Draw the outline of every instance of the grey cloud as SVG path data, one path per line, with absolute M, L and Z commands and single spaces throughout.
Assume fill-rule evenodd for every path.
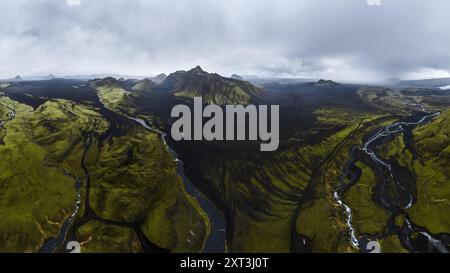
M 233 73 L 269 76 L 284 76 L 323 77 L 348 80 L 369 80 L 412 75 L 433 76 L 434 72 L 447 73 L 450 69 L 450 20 L 446 14 L 450 7 L 450 2 L 443 0 L 384 0 L 381 6 L 369 6 L 365 0 L 213 0 L 82 0 L 80 5 L 67 5 L 66 0 L 0 0 L 0 77 L 10 77 L 16 75 L 114 73 L 146 75 L 189 68 L 199 64 L 208 70 L 228 75 Z

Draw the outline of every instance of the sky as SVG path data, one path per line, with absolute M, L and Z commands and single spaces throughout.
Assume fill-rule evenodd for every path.
M 59 76 L 108 73 L 141 76 L 148 76 L 180 70 L 186 70 L 199 65 L 206 70 L 228 76 L 234 73 L 264 77 L 288 77 L 321 78 L 356 82 L 385 80 L 391 78 L 413 79 L 450 76 L 450 1 L 445 0 L 206 0 L 0 0 L 0 78 L 9 78 L 19 75 L 23 77 L 53 74 Z

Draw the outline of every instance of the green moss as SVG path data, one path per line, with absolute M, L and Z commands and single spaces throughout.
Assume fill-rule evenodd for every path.
M 0 154 L 2 154 L 0 180 L 0 228 L 1 232 L 0 239 L 0 252 L 36 252 L 48 237 L 57 235 L 64 220 L 71 214 L 75 200 L 74 179 L 63 174 L 62 165 L 48 164 L 47 160 L 52 147 L 37 143 L 35 137 L 42 136 L 40 125 L 37 121 L 42 119 L 47 110 L 58 115 L 53 107 L 56 103 L 49 103 L 46 111 L 42 109 L 34 111 L 29 107 L 17 103 L 13 103 L 8 106 L 16 110 L 16 118 L 5 124 L 6 135 L 3 140 L 5 145 L 0 145 Z M 51 119 L 50 115 L 46 117 Z
M 382 253 L 408 253 L 408 251 L 402 247 L 399 239 L 396 235 L 392 235 L 378 241 L 380 244 Z
M 100 87 L 98 89 L 97 88 L 100 99 L 100 101 L 108 108 L 112 110 L 115 110 L 125 108 L 128 103 L 127 101 L 129 100 L 130 93 L 121 88 L 117 87 Z
M 136 111 L 135 106 L 133 102 L 133 93 L 129 92 L 122 86 L 120 82 L 113 78 L 106 78 L 99 80 L 95 80 L 90 83 L 91 86 L 97 90 L 97 93 L 101 103 L 107 108 L 118 113 L 123 114 L 131 115 Z
M 365 165 L 357 162 L 357 167 L 362 170 L 362 175 L 357 184 L 353 186 L 345 196 L 344 201 L 347 205 L 351 207 L 353 211 L 353 224 L 356 229 L 358 235 L 367 234 L 375 234 L 381 232 L 386 225 L 390 216 L 389 212 L 378 206 L 372 201 L 373 191 L 376 181 L 375 175 L 371 169 Z
M 449 232 L 450 228 L 450 221 L 449 217 L 445 217 L 450 209 L 450 178 L 446 174 L 448 167 L 443 168 L 433 160 L 434 161 L 428 161 L 423 165 L 418 162 L 414 164 L 414 168 L 417 175 L 418 195 L 418 199 L 417 201 L 410 210 L 410 216 L 413 222 L 420 226 L 425 227 L 433 233 Z
M 103 224 L 96 221 L 90 221 L 78 230 L 78 237 L 80 241 L 81 249 L 81 253 L 132 253 L 141 252 L 141 246 L 136 234 L 132 229 Z
M 151 241 L 162 247 L 173 251 L 188 252 L 196 252 L 201 250 L 208 233 L 208 224 L 207 219 L 195 200 L 189 197 L 185 191 L 180 177 L 176 174 L 175 163 L 157 135 L 137 127 L 124 136 L 114 137 L 109 141 L 105 142 L 101 150 L 94 148 L 90 149 L 87 163 L 91 176 L 91 206 L 96 213 L 106 219 L 131 223 L 142 223 L 142 229 Z
M 450 218 L 444 217 L 450 209 L 450 169 L 448 169 L 450 156 L 450 111 L 445 111 L 438 117 L 432 123 L 419 127 L 413 131 L 413 144 L 419 155 L 419 159 L 414 161 L 410 156 L 400 156 L 403 160 L 403 164 L 409 167 L 411 172 L 416 175 L 417 195 L 417 201 L 408 212 L 413 222 L 428 229 L 433 233 L 444 233 L 450 231 Z
M 290 225 L 292 216 L 293 206 L 285 208 L 292 214 L 285 217 L 269 217 L 260 219 L 257 221 L 238 211 L 236 211 L 234 220 L 239 224 L 239 228 L 235 229 L 233 244 L 233 250 L 246 253 L 284 253 L 289 252 L 290 236 Z
M 180 178 L 176 173 L 173 160 L 157 135 L 148 132 L 142 128 L 136 127 L 123 136 L 115 137 L 99 146 L 95 139 L 106 131 L 109 126 L 108 121 L 93 108 L 63 100 L 48 101 L 34 111 L 31 107 L 13 102 L 3 96 L 0 100 L 1 109 L 15 108 L 17 115 L 15 119 L 6 123 L 2 129 L 4 145 L 0 145 L 0 151 L 2 155 L 0 179 L 0 231 L 0 252 L 36 252 L 48 237 L 54 237 L 58 234 L 62 224 L 72 212 L 76 197 L 74 186 L 75 178 L 84 182 L 85 174 L 81 167 L 81 163 L 87 131 L 95 138 L 88 151 L 86 163 L 90 172 L 92 185 L 90 198 L 92 207 L 97 214 L 109 220 L 142 223 L 142 229 L 149 239 L 161 246 L 175 251 L 188 252 L 201 250 L 208 232 L 208 222 L 197 203 L 185 192 Z M 110 226 L 100 227 L 90 222 L 87 226 L 82 226 L 79 232 L 80 236 L 94 237 L 95 243 L 88 246 L 88 251 L 110 251 L 106 246 L 112 241 L 127 242 L 131 231 Z M 117 243 L 110 248 L 111 252 L 126 252 L 136 250 L 134 244 Z
M 337 137 L 331 142 L 329 147 L 334 150 L 328 152 L 328 158 L 322 165 L 310 182 L 316 184 L 313 200 L 303 205 L 297 220 L 297 233 L 304 235 L 312 240 L 311 247 L 313 252 L 354 252 L 358 251 L 350 245 L 349 232 L 346 222 L 346 217 L 342 209 L 337 203 L 333 195 L 336 189 L 342 182 L 340 178 L 343 169 L 353 145 L 361 143 L 363 136 L 377 128 L 392 121 L 389 117 L 374 115 L 372 114 L 370 117 L 353 115 L 353 124 L 335 135 L 340 137 Z M 356 217 L 353 223 L 356 229 L 357 234 L 361 234 L 360 228 L 365 232 L 371 232 L 377 230 L 387 222 L 386 212 L 385 214 L 371 202 L 371 187 L 374 183 L 373 179 L 373 175 L 368 168 L 362 178 L 363 186 L 359 186 L 351 189 L 349 194 L 345 196 L 346 200 L 352 204 L 349 205 L 352 210 L 356 210 Z M 378 220 L 381 219 L 381 224 L 369 219 L 369 223 L 364 221 L 374 215 Z M 362 193 L 364 196 L 357 196 Z M 365 207 L 360 208 L 361 205 Z

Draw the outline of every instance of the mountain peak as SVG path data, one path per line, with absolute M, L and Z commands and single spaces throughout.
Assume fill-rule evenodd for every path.
M 120 81 L 113 77 L 104 77 L 106 78 L 99 79 L 95 79 L 88 81 L 89 85 L 96 87 L 97 86 L 108 86 L 106 87 L 120 86 Z
M 175 96 L 191 98 L 198 97 L 202 97 L 205 103 L 212 103 L 220 105 L 248 104 L 253 100 L 257 98 L 262 94 L 262 90 L 248 82 L 227 78 L 225 78 L 215 73 L 209 73 L 197 66 L 197 67 L 188 71 L 178 71 L 169 75 L 165 81 L 161 85 L 161 87 L 170 90 Z
M 151 77 L 150 79 L 157 84 L 161 84 L 167 77 L 167 75 L 163 73 L 161 73 L 154 77 Z
M 19 82 L 23 80 L 20 75 L 18 75 L 11 80 L 14 82 Z
M 314 84 L 314 85 L 319 86 L 333 86 L 340 85 L 340 84 L 335 82 L 331 80 L 327 80 L 321 79 Z
M 153 89 L 157 84 L 150 79 L 147 78 L 137 82 L 134 86 L 133 84 L 132 90 L 137 91 L 145 91 L 149 92 L 153 90 Z
M 198 65 L 196 67 L 190 70 L 190 71 L 200 73 L 204 73 L 205 71 L 200 67 L 202 66 Z
M 234 74 L 230 77 L 233 79 L 238 80 L 244 80 L 242 77 L 236 74 Z

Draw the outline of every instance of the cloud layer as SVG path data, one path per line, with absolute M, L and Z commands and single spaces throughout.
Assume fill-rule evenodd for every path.
M 112 73 L 148 75 L 190 68 L 198 64 L 209 70 L 227 75 L 237 73 L 246 75 L 277 76 L 323 77 L 340 80 L 366 81 L 397 77 L 420 77 L 447 76 L 450 69 L 450 22 L 447 12 L 450 8 L 450 2 L 446 0 L 387 0 L 383 1 L 353 0 L 340 1 L 314 0 L 164 0 L 157 1 L 139 0 L 17 0 L 11 1 L 1 0 L 0 8 L 0 77 L 10 77 L 18 74 L 23 75 Z

